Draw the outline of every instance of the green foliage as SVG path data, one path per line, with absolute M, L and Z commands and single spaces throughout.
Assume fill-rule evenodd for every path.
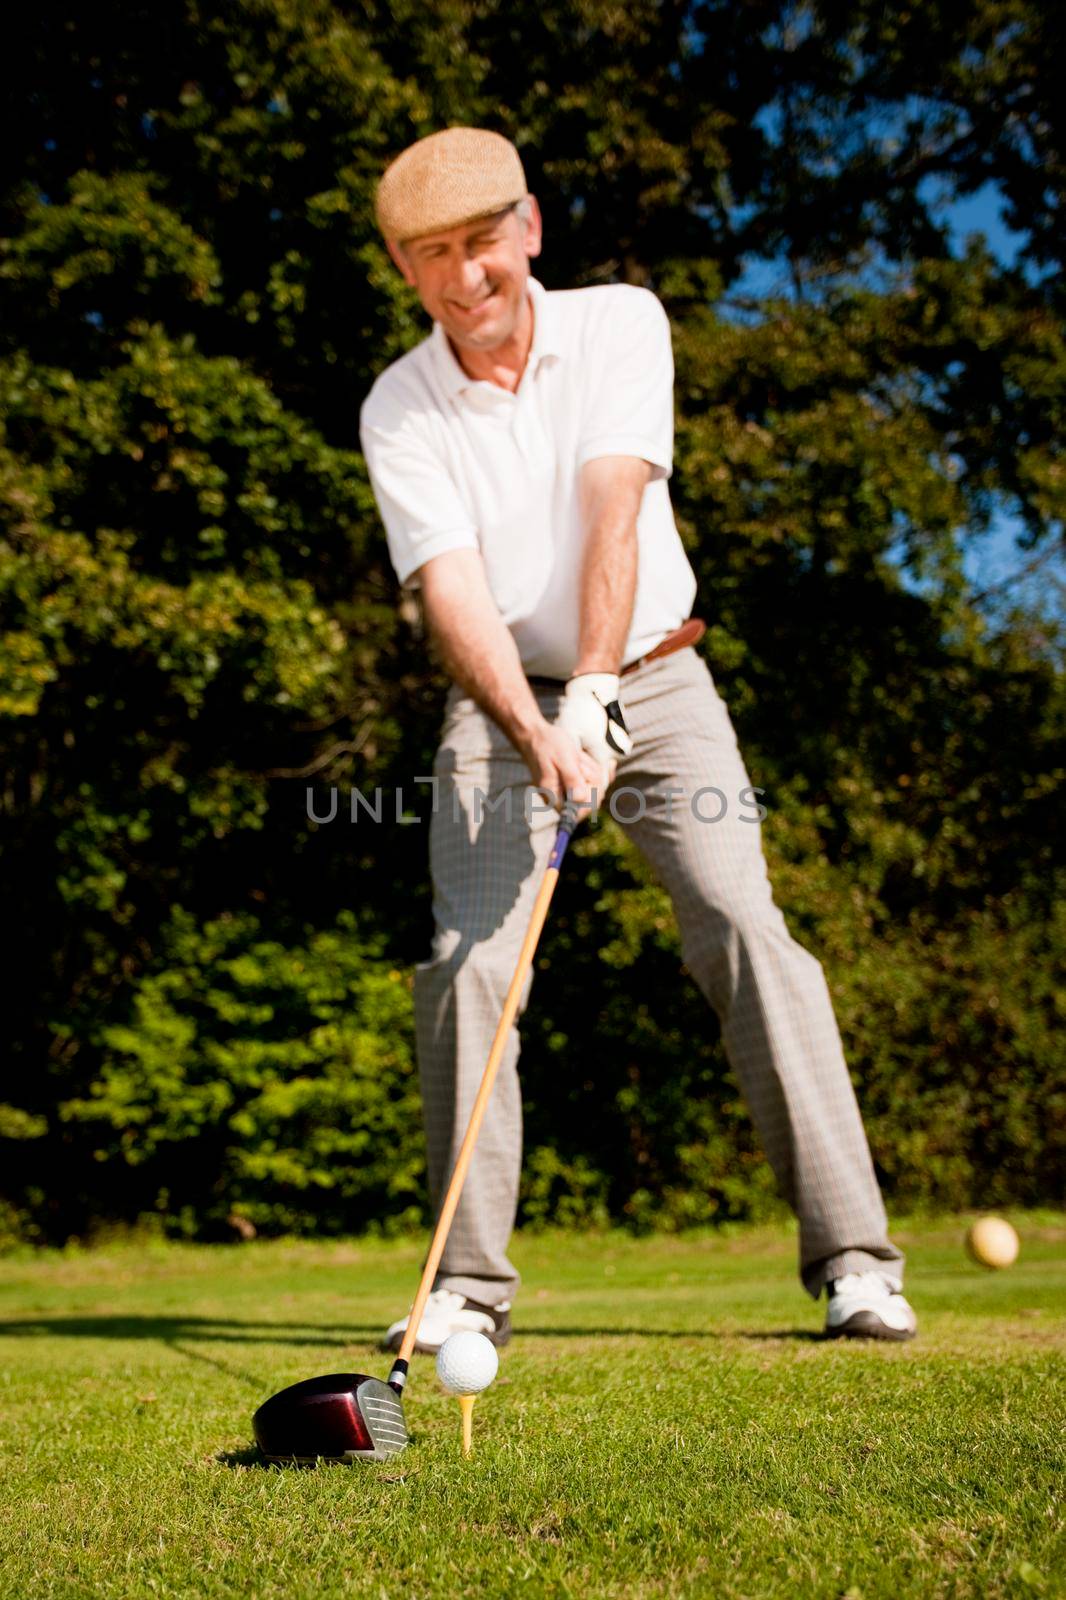
M 777 897 L 798 937 L 824 961 L 887 1193 L 906 1203 L 1036 1202 L 1058 1194 L 1062 1097 L 1063 864 L 1054 844 L 1064 759 L 1061 590 L 1054 561 L 1066 510 L 1059 14 L 1023 0 L 930 6 L 565 0 L 528 10 L 471 0 L 343 8 L 327 0 L 247 0 L 210 13 L 186 0 L 90 8 L 43 0 L 10 24 L 0 199 L 0 833 L 9 928 L 6 1080 L 0 1100 L 7 1233 L 54 1240 L 144 1213 L 176 1233 L 218 1229 L 232 1209 L 272 1231 L 407 1225 L 424 1208 L 406 976 L 431 926 L 424 827 L 308 822 L 306 786 L 396 787 L 429 770 L 443 691 L 416 620 L 401 609 L 356 440 L 357 408 L 375 373 L 425 334 L 423 315 L 376 237 L 372 188 L 386 157 L 445 122 L 486 123 L 516 139 L 547 222 L 539 274 L 551 287 L 625 279 L 655 288 L 673 317 L 679 411 L 673 498 L 711 625 L 704 650 L 770 812 L 763 831 Z M 557 896 L 525 1025 L 526 1220 L 671 1228 L 774 1212 L 778 1203 L 707 1008 L 684 978 L 669 903 L 614 825 L 583 834 Z M 953 253 L 938 205 L 995 182 L 1010 226 L 1030 233 L 1027 262 L 1005 267 L 976 242 Z M 975 595 L 962 562 L 1007 512 L 1019 519 L 1038 575 L 1015 595 Z M 777 263 L 773 295 L 740 294 L 737 275 L 752 256 Z
M 11 240 L 0 274 L 11 286 L 11 302 L 22 314 L 49 320 L 57 312 L 66 317 L 85 316 L 102 323 L 108 309 L 119 323 L 163 295 L 207 303 L 218 302 L 219 265 L 210 247 L 172 210 L 152 197 L 152 189 L 161 186 L 155 174 L 124 173 L 107 178 L 90 171 L 79 171 L 68 180 L 68 204 L 32 203 L 26 207 L 26 227 Z
M 111 1191 L 124 1208 L 138 1192 L 143 1206 L 219 1227 L 232 1212 L 275 1231 L 349 1231 L 372 1223 L 402 1226 L 422 1217 L 424 1178 L 410 1016 L 409 980 L 382 957 L 380 939 L 364 940 L 351 913 L 295 948 L 264 938 L 257 918 L 223 916 L 201 927 L 177 906 L 163 931 L 160 970 L 144 977 L 133 992 L 131 1020 L 102 1028 L 99 1067 L 85 1094 L 58 1102 L 57 1121 L 85 1132 L 94 1161 L 109 1165 Z

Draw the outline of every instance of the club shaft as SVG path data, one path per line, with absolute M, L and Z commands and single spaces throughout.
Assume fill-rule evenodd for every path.
M 577 819 L 575 809 L 568 804 L 564 809 L 544 878 L 539 888 L 513 978 L 508 990 L 472 1113 L 438 1219 L 406 1331 L 393 1369 L 402 1383 L 417 1337 L 418 1328 L 444 1249 L 508 1037 L 516 1016 L 525 980 L 531 964 L 558 878 L 562 859 Z

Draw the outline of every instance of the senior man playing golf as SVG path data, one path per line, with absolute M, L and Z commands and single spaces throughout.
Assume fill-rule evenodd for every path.
M 452 681 L 435 771 L 439 784 L 430 837 L 435 926 L 431 958 L 416 968 L 414 999 L 430 1185 L 438 1209 L 463 1137 L 556 828 L 551 806 L 530 807 L 530 784 L 583 803 L 628 790 L 615 812 L 673 898 L 685 962 L 720 1021 L 723 1043 L 780 1186 L 799 1219 L 800 1278 L 813 1298 L 828 1290 L 826 1333 L 903 1340 L 915 1332 L 915 1315 L 902 1294 L 902 1255 L 887 1237 L 886 1218 L 821 965 L 791 937 L 768 880 L 755 801 L 726 708 L 693 644 L 704 628 L 688 618 L 697 588 L 671 513 L 673 366 L 668 318 L 650 290 L 623 284 L 547 292 L 529 273 L 541 246 L 541 219 L 514 145 L 487 130 L 451 128 L 418 141 L 388 166 L 379 185 L 376 213 L 392 259 L 434 323 L 430 336 L 380 374 L 361 411 L 361 440 L 399 582 L 420 590 L 426 620 Z M 415 1348 L 432 1353 L 455 1330 L 474 1329 L 503 1345 L 520 1277 L 506 1255 L 517 1207 L 522 1142 L 517 1029 L 512 1031 Z M 386 1331 L 385 1345 L 398 1349 L 406 1317 Z

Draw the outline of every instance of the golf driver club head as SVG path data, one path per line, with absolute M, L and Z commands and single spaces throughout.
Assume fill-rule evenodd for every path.
M 383 1461 L 402 1450 L 409 1441 L 402 1404 L 396 1391 L 384 1382 L 363 1374 L 331 1374 L 304 1380 L 279 1391 L 260 1406 L 253 1417 L 253 1428 L 259 1448 L 268 1461 L 282 1465 L 308 1463 L 321 1459 L 340 1462 Z

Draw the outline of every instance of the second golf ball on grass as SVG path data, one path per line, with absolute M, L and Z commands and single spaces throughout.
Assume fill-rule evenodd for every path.
M 967 1247 L 973 1259 L 983 1266 L 994 1269 L 1006 1268 L 1013 1264 L 1019 1254 L 1019 1238 L 1013 1226 L 1005 1219 L 991 1214 L 977 1220 L 969 1230 L 966 1239 Z
M 497 1375 L 499 1360 L 496 1348 L 484 1334 L 471 1331 L 453 1333 L 444 1341 L 437 1354 L 436 1369 L 441 1385 L 452 1394 L 467 1395 L 480 1393 L 491 1384 Z

